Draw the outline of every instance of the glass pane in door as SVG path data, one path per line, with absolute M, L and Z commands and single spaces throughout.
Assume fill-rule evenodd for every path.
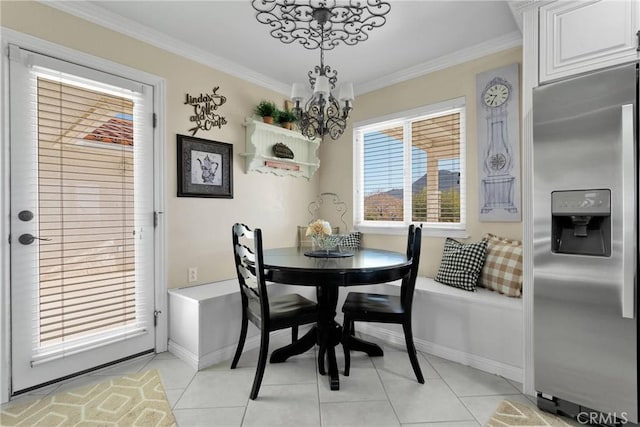
M 134 231 L 133 216 L 134 203 L 133 184 L 133 102 L 129 99 L 39 77 L 38 82 L 38 181 L 40 238 L 44 239 L 39 246 L 39 347 L 46 347 L 93 335 L 120 327 L 135 324 L 136 320 Z

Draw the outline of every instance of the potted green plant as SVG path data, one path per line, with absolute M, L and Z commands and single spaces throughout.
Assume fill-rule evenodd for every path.
M 294 112 L 289 110 L 278 111 L 277 121 L 283 128 L 291 130 L 293 128 L 293 124 L 298 120 Z
M 263 100 L 255 107 L 255 113 L 261 117 L 265 123 L 273 124 L 274 121 L 277 117 L 278 109 L 272 101 Z

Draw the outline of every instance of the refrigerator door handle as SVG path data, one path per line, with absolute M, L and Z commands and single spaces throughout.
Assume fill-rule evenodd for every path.
M 631 319 L 635 318 L 635 259 L 636 255 L 635 240 L 635 181 L 634 124 L 634 104 L 627 104 L 622 106 L 622 220 L 623 224 L 622 249 L 623 274 L 622 283 L 622 317 Z

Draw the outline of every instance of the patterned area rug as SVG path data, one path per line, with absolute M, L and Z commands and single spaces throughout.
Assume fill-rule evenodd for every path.
M 177 426 L 168 402 L 157 369 L 109 380 L 99 384 L 53 395 L 31 402 L 6 406 L 0 414 L 0 425 L 5 426 L 145 426 Z
M 507 400 L 503 400 L 500 404 L 487 423 L 485 427 L 541 427 L 545 426 L 560 427 L 573 427 L 579 425 L 572 420 L 558 417 L 521 403 Z

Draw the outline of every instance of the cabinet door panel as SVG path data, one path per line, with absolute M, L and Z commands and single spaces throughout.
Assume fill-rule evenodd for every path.
M 594 0 L 578 2 L 554 2 L 540 8 L 540 82 L 548 81 L 596 69 L 632 61 L 638 58 L 636 33 L 640 28 L 640 8 L 636 0 Z

